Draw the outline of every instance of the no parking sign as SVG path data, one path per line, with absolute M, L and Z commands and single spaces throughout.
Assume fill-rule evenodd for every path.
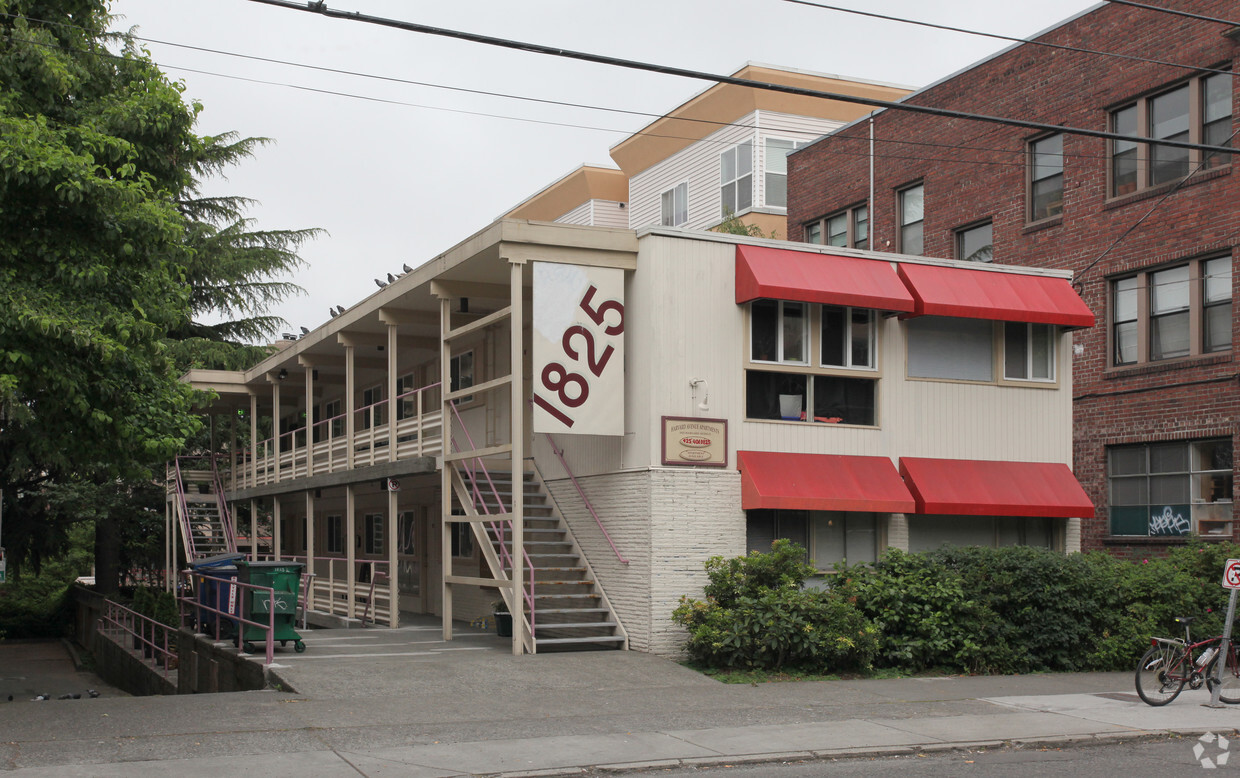
M 1224 588 L 1234 589 L 1240 589 L 1240 559 L 1230 559 L 1226 562 L 1222 584 Z

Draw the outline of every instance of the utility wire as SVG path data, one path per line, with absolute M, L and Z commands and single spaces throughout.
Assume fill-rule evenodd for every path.
M 322 0 L 301 5 L 283 0 L 248 0 L 254 2 L 290 10 L 313 13 L 335 19 L 358 22 L 515 50 L 685 78 L 842 102 L 901 111 L 1007 125 L 1042 132 L 1055 132 L 1131 142 L 1133 137 L 1111 132 L 1000 117 L 942 108 L 830 92 L 718 74 L 536 44 L 353 12 L 336 11 L 328 8 Z M 1230 155 L 1240 153 L 1240 149 L 1202 145 L 1181 141 L 1162 140 L 1158 143 L 1163 146 L 1201 150 Z
M 1120 5 L 1124 5 L 1205 21 L 1236 27 L 1240 27 L 1240 22 L 1203 15 L 1185 11 L 1157 6 L 1131 0 L 1104 0 L 1110 3 Z
M 900 23 L 1024 44 L 1093 55 L 1113 57 L 1138 62 L 1167 66 L 1199 72 L 1234 74 L 1234 71 L 1202 67 L 1114 52 L 1108 52 L 1071 46 L 1033 39 L 1016 37 L 899 17 L 820 3 L 809 0 L 783 0 L 784 2 L 838 12 Z
M 248 60 L 335 74 L 520 101 L 652 118 L 656 120 L 673 118 L 677 121 L 747 129 L 759 129 L 755 124 L 690 117 L 673 117 L 663 114 L 541 98 L 441 84 L 252 55 L 140 36 L 129 33 L 116 33 L 126 39 Z M 281 87 L 382 102 L 384 98 L 371 98 L 354 94 L 298 86 L 282 82 L 255 79 L 157 63 L 169 69 Z M 1017 149 L 896 139 L 876 139 L 877 143 L 899 144 L 956 150 L 962 149 L 1024 155 L 1025 148 Z M 430 110 L 469 113 L 469 111 L 390 100 L 394 104 Z M 1108 155 L 1074 153 L 1061 155 L 1065 159 L 1106 160 Z M 480 112 L 473 115 L 536 123 L 540 121 L 502 114 Z M 546 124 L 610 132 L 628 132 L 623 130 L 549 122 Z M 80 25 L 25 17 L 41 24 L 83 29 Z M 640 132 L 630 134 L 686 140 L 696 140 L 687 137 Z M 992 128 L 976 135 L 970 144 L 978 138 L 996 132 L 998 128 Z M 869 139 L 840 136 L 841 140 L 858 141 L 868 143 Z M 17 14 L 0 12 L 0 18 L 17 18 Z M 940 161 L 942 158 L 928 157 L 926 161 Z M 53 46 L 33 41 L 36 45 Z M 106 52 L 103 56 L 118 57 Z M 913 157 L 898 157 L 905 160 Z

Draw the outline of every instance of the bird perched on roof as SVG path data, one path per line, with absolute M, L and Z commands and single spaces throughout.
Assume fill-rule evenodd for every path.
M 404 263 L 403 266 L 403 270 L 406 274 L 410 272 L 414 269 L 411 267 L 406 263 Z
M 303 336 L 310 333 L 310 330 L 306 327 L 301 325 L 300 329 L 301 333 Z
M 380 289 L 385 288 L 388 284 L 381 280 L 377 278 L 373 280 Z
M 387 279 L 389 283 L 392 283 L 396 281 L 396 276 L 389 272 L 387 275 Z
M 329 308 L 329 313 L 332 318 L 334 318 L 338 316 L 339 315 L 336 309 L 333 307 L 334 308 Z

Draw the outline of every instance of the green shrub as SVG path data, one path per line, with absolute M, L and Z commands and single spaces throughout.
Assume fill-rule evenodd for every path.
M 682 597 L 672 619 L 690 629 L 686 649 L 693 661 L 717 669 L 779 669 L 792 668 L 821 672 L 869 669 L 877 646 L 877 632 L 853 604 L 831 591 L 801 588 L 805 579 L 814 569 L 804 563 L 805 549 L 782 539 L 776 542 L 770 554 L 755 553 L 727 560 L 716 556 L 706 563 L 708 578 L 705 601 Z

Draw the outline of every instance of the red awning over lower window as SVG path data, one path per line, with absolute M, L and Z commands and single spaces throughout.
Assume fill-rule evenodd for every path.
M 907 263 L 901 263 L 897 270 L 899 277 L 913 294 L 916 314 L 1058 325 L 1067 327 L 1084 328 L 1093 327 L 1095 316 L 1065 278 L 1029 275 L 1008 272 Z
M 885 457 L 805 454 L 770 452 L 739 451 L 738 465 L 742 475 L 742 509 L 828 510 L 897 513 L 911 512 L 915 505 L 913 497 L 905 486 L 890 459 Z
M 887 261 L 847 256 L 739 244 L 736 248 L 736 302 L 740 304 L 761 298 L 836 305 L 910 313 L 914 311 L 914 300 Z
M 1089 518 L 1094 516 L 1094 505 L 1066 464 L 917 458 L 900 458 L 900 473 L 916 501 L 915 513 L 924 514 Z

